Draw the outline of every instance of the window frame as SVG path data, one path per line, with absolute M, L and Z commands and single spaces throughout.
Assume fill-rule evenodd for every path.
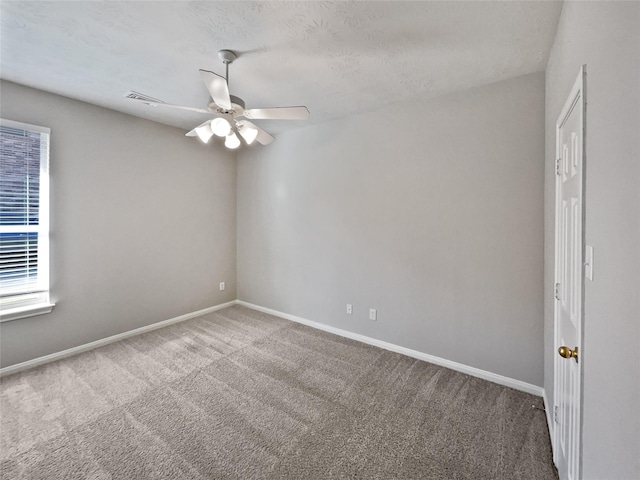
M 40 153 L 38 225 L 0 225 L 0 233 L 36 233 L 38 237 L 37 264 L 37 280 L 31 288 L 21 287 L 15 287 L 4 291 L 0 290 L 0 323 L 43 314 L 50 313 L 55 305 L 50 301 L 49 246 L 50 241 L 49 236 L 50 187 L 49 183 L 50 141 L 51 132 L 50 128 L 0 118 L 0 126 L 33 132 L 41 135 Z

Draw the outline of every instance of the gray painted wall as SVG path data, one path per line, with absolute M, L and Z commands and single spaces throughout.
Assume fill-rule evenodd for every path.
M 1 114 L 3 118 L 51 127 L 51 290 L 56 306 L 53 313 L 1 323 L 1 366 L 7 366 L 235 299 L 236 217 L 236 163 L 233 155 L 184 137 L 184 131 L 7 82 L 1 82 Z M 219 291 L 220 280 L 228 285 L 224 292 Z
M 299 129 L 280 136 L 268 149 L 255 148 L 238 154 L 238 295 L 239 299 L 541 386 L 543 382 L 543 185 L 544 156 L 544 73 L 537 73 L 425 102 L 413 102 L 318 126 Z M 368 308 L 378 308 L 378 321 L 368 321 Z M 346 303 L 354 304 L 354 314 L 345 315 Z
M 546 75 L 545 264 L 545 388 L 549 401 L 553 399 L 553 352 L 554 194 L 555 123 L 582 64 L 587 64 L 586 202 L 585 243 L 594 246 L 594 282 L 586 281 L 585 298 L 584 342 L 581 357 L 584 369 L 583 428 L 583 479 L 640 479 L 640 273 L 640 2 L 565 2 Z

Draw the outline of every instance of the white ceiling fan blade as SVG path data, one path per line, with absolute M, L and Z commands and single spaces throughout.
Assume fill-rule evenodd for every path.
M 159 102 L 141 101 L 150 106 L 156 107 L 157 106 L 166 107 L 202 113 L 210 114 L 211 112 L 207 109 L 192 107 L 181 106 L 177 105 L 169 104 L 163 102 Z
M 255 140 L 262 145 L 268 145 L 276 139 L 274 137 L 259 127 L 254 124 L 246 120 L 242 122 L 245 124 L 245 125 L 254 129 L 258 132 Z
M 230 96 L 226 79 L 212 72 L 200 69 L 201 77 L 205 84 L 214 102 L 221 108 L 229 110 L 232 108 Z
M 213 120 L 207 120 L 190 131 L 185 134 L 185 136 L 194 137 L 194 136 L 198 136 L 196 130 L 211 122 Z
M 243 115 L 245 118 L 252 119 L 268 119 L 291 120 L 305 120 L 309 118 L 309 112 L 306 106 L 295 106 L 291 107 L 279 107 L 260 109 L 250 109 L 244 110 Z

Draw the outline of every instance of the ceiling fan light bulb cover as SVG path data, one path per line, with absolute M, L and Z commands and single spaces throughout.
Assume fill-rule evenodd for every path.
M 230 149 L 235 149 L 239 147 L 241 143 L 237 136 L 236 137 L 235 133 L 230 133 L 226 138 L 225 142 L 225 146 Z
M 205 124 L 195 129 L 196 133 L 201 140 L 205 143 L 207 143 L 213 134 L 214 133 L 211 128 L 210 124 Z
M 231 127 L 228 121 L 223 118 L 215 118 L 211 123 L 211 128 L 214 134 L 221 137 L 226 137 L 231 131 Z
M 240 134 L 241 134 L 248 145 L 252 144 L 256 138 L 258 134 L 258 130 L 249 126 L 245 125 L 240 129 Z

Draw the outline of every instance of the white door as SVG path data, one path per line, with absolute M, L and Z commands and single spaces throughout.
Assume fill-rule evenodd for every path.
M 576 480 L 580 478 L 581 460 L 581 437 L 582 333 L 584 279 L 584 239 L 583 230 L 584 208 L 584 153 L 585 115 L 585 67 L 583 66 L 559 117 L 556 126 L 556 219 L 555 302 L 554 423 L 554 459 L 561 480 Z

